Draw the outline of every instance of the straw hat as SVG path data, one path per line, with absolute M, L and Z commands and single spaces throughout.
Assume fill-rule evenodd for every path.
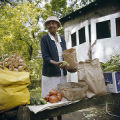
M 58 27 L 62 26 L 61 25 L 60 21 L 59 20 L 56 16 L 51 16 L 47 18 L 44 24 L 46 27 L 46 24 L 50 21 L 56 21 L 57 22 L 59 26 Z

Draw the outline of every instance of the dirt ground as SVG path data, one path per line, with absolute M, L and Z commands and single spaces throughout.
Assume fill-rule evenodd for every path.
M 120 120 L 120 117 L 114 117 L 110 115 L 109 116 L 106 112 L 106 106 L 104 105 L 100 105 L 102 106 L 92 107 L 85 109 L 80 110 L 67 114 L 62 115 L 62 120 Z M 120 116 L 120 106 L 108 106 L 108 110 L 110 113 L 115 115 Z M 13 118 L 9 119 L 4 119 L 4 118 L 2 119 L 0 116 L 0 120 L 12 120 L 16 120 L 16 116 L 14 119 Z M 54 120 L 57 120 L 55 117 Z M 46 120 L 48 120 L 47 118 Z
M 106 109 L 105 106 L 100 106 L 96 107 L 93 107 L 85 109 L 79 110 L 78 111 L 67 114 L 66 114 L 62 116 L 63 120 L 120 120 L 120 117 L 115 117 L 111 116 L 106 113 Z M 57 120 L 56 117 L 55 120 Z

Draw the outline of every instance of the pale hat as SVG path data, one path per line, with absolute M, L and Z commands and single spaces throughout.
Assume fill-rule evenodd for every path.
M 56 21 L 58 24 L 60 28 L 61 24 L 59 20 L 56 16 L 51 16 L 47 18 L 44 24 L 46 27 L 46 24 L 50 21 Z

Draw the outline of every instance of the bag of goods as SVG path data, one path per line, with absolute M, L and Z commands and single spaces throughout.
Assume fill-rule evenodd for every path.
M 81 83 L 69 82 L 62 84 L 58 84 L 57 88 L 58 86 L 58 91 L 60 91 L 65 98 L 71 101 L 79 100 L 87 96 L 86 95 L 86 94 L 88 87 L 85 82 L 80 81 L 82 82 Z
M 46 95 L 44 99 L 48 102 L 52 103 L 56 103 L 62 100 L 62 94 L 55 89 L 52 89 L 50 90 L 48 95 Z
M 30 94 L 27 88 L 27 87 L 30 83 L 29 76 L 29 72 L 16 72 L 8 70 L 0 70 L 0 112 L 2 112 L 13 108 L 17 106 L 29 104 L 30 102 Z
M 78 80 L 79 82 L 84 81 L 85 81 L 88 86 L 87 95 L 88 98 L 90 98 L 96 95 L 101 95 L 106 94 L 106 88 L 104 80 L 104 78 L 102 70 L 100 66 L 99 60 L 97 59 L 93 59 L 95 60 L 90 60 L 83 62 L 79 62 L 78 71 Z
M 18 71 L 19 72 L 24 71 L 28 71 L 27 66 L 24 62 L 21 57 L 14 55 L 12 55 L 10 56 L 3 61 L 0 62 L 0 69 L 8 68 L 10 71 Z
M 76 54 L 76 50 L 73 48 L 65 50 L 64 50 L 62 54 L 64 59 L 64 61 L 65 61 L 70 65 L 67 65 L 66 69 L 70 72 L 76 72 L 77 70 L 78 63 L 77 62 Z

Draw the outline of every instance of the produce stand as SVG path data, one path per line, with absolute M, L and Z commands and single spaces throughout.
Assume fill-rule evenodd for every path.
M 9 112 L 5 112 L 0 114 L 0 118 L 3 118 L 1 116 L 4 114 L 9 116 L 10 118 L 10 114 L 15 116 L 17 120 L 41 120 L 46 119 L 51 117 L 55 117 L 59 115 L 68 114 L 68 113 L 83 109 L 94 106 L 102 105 L 106 103 L 107 102 L 111 103 L 115 104 L 113 103 L 118 103 L 119 105 L 120 101 L 120 94 L 105 94 L 107 95 L 92 97 L 94 98 L 85 98 L 76 102 L 71 103 L 71 104 L 55 108 L 47 110 L 48 109 L 39 112 L 36 114 L 35 114 L 29 110 L 28 106 L 20 106 L 15 110 L 13 110 L 13 113 L 11 109 Z M 14 120 L 13 118 L 12 120 Z M 0 119 L 1 120 L 3 119 Z

